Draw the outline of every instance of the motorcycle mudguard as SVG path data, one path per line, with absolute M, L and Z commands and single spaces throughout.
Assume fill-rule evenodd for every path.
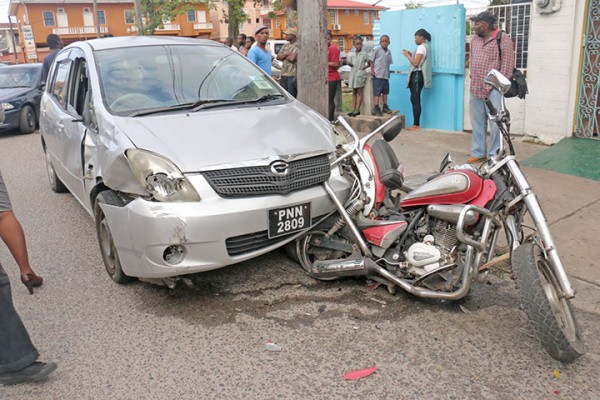
M 366 240 L 374 245 L 387 249 L 394 243 L 407 228 L 407 222 L 403 221 L 392 223 L 366 228 L 362 230 Z

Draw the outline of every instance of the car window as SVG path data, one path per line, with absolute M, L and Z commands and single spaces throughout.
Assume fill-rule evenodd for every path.
M 36 85 L 39 68 L 25 67 L 8 67 L 4 68 L 0 68 L 0 88 L 10 88 L 33 87 Z
M 53 84 L 50 92 L 53 98 L 64 108 L 65 108 L 67 104 L 68 84 L 68 80 L 70 75 L 72 60 L 68 59 L 64 59 L 58 63 L 55 68 L 55 76 L 53 80 Z
M 224 47 L 211 45 L 174 45 L 170 46 L 150 46 L 96 51 L 96 64 L 100 77 L 103 101 L 110 112 L 125 115 L 142 110 L 186 104 L 202 100 L 252 100 L 268 94 L 276 94 L 281 93 L 277 86 L 270 81 L 259 68 L 242 56 Z
M 80 116 L 83 115 L 87 92 L 88 92 L 88 80 L 87 65 L 85 60 L 83 57 L 79 57 L 74 60 L 73 78 L 67 104 L 67 110 L 72 113 L 76 114 Z

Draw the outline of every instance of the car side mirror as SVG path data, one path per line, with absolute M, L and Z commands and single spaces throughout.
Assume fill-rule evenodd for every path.
M 403 126 L 403 121 L 399 118 L 397 118 L 397 119 L 388 125 L 383 129 L 382 135 L 384 139 L 386 142 L 390 142 L 396 138 L 401 131 Z

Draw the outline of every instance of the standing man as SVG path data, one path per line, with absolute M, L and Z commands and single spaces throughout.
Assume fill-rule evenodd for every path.
M 392 57 L 391 50 L 389 49 L 390 39 L 388 35 L 382 35 L 380 38 L 380 46 L 372 51 L 369 58 L 373 80 L 374 108 L 372 114 L 378 116 L 383 116 L 382 112 L 390 115 L 392 112 L 387 103 L 389 90 L 390 67 L 393 62 Z M 379 105 L 380 97 L 382 98 L 383 106 L 381 109 Z
M 272 75 L 272 57 L 270 51 L 266 48 L 266 44 L 268 40 L 269 36 L 269 29 L 265 26 L 260 26 L 255 32 L 256 45 L 252 47 L 248 53 L 248 58 L 265 71 L 268 75 Z
M 499 46 L 496 39 L 499 31 L 496 25 L 496 16 L 488 12 L 483 12 L 470 19 L 474 22 L 475 35 L 471 41 L 470 76 L 471 81 L 470 92 L 470 120 L 472 128 L 472 136 L 471 157 L 467 159 L 467 163 L 476 163 L 485 161 L 487 156 L 491 157 L 495 156 L 499 149 L 501 139 L 498 127 L 494 124 L 490 124 L 490 149 L 487 153 L 486 139 L 488 124 L 487 108 L 484 102 L 488 97 L 497 109 L 501 107 L 502 95 L 497 91 L 492 91 L 490 86 L 484 83 L 484 79 L 491 69 L 498 69 L 506 78 L 511 78 L 515 62 L 515 58 L 512 41 L 509 35 L 505 31 L 501 34 Z
M 237 38 L 237 42 L 238 46 L 237 46 L 239 51 L 242 55 L 247 56 L 247 52 L 248 52 L 245 46 L 247 37 L 244 33 L 240 33 Z
M 0 263 L 0 385 L 6 385 L 30 382 L 34 382 L 44 378 L 56 369 L 56 364 L 37 362 L 39 355 L 13 305 L 10 283 L 8 276 Z M 21 280 L 33 295 L 33 286 L 41 286 L 42 278 L 36 275 L 31 268 L 28 261 L 25 239 L 21 226 L 13 213 L 9 197 L 3 180 L 0 173 L 0 236 L 7 245 L 18 265 L 21 273 Z
M 330 122 L 334 122 L 335 118 L 335 95 L 341 82 L 341 78 L 337 69 L 340 67 L 340 52 L 337 46 L 332 45 L 332 34 L 328 30 L 327 34 L 328 56 L 328 102 L 329 106 L 328 113 L 328 118 Z
M 46 82 L 49 72 L 51 65 L 60 49 L 64 46 L 59 36 L 55 34 L 49 34 L 46 40 L 49 47 L 52 51 L 45 57 L 43 61 L 42 72 L 42 82 Z
M 233 40 L 231 37 L 227 37 L 225 40 L 224 44 L 228 47 L 237 52 L 239 52 L 238 48 L 237 47 L 233 45 Z
M 296 30 L 293 28 L 289 28 L 284 32 L 289 43 L 284 44 L 277 55 L 277 60 L 282 61 L 281 76 L 280 82 L 281 86 L 289 92 L 293 97 L 297 97 L 297 58 L 298 54 Z

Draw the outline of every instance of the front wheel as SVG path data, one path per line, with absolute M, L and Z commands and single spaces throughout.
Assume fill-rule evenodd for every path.
M 560 289 L 549 262 L 538 245 L 532 242 L 528 242 L 521 245 L 512 253 L 512 267 L 515 280 L 521 296 L 521 302 L 526 314 L 543 346 L 550 356 L 557 360 L 570 363 L 585 353 L 585 348 L 573 310 L 569 300 L 559 296 Z
M 31 106 L 25 105 L 21 110 L 19 118 L 19 129 L 22 134 L 29 134 L 35 131 L 36 125 L 37 124 L 35 112 Z
M 96 221 L 96 226 L 99 245 L 106 271 L 113 281 L 120 284 L 126 284 L 134 279 L 128 276 L 123 272 L 117 250 L 108 222 L 101 205 L 104 204 L 121 207 L 125 204 L 114 191 L 106 190 L 97 195 L 94 212 Z

